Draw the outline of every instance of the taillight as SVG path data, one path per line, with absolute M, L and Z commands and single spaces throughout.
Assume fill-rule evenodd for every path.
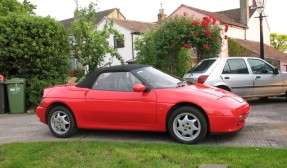
M 197 82 L 201 84 L 202 84 L 207 80 L 208 76 L 209 75 L 203 75 L 199 77 Z

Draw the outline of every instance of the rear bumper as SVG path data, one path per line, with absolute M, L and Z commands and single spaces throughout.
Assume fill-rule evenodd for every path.
M 41 122 L 47 124 L 46 117 L 45 116 L 47 108 L 46 108 L 39 106 L 36 108 L 36 114 L 39 118 Z

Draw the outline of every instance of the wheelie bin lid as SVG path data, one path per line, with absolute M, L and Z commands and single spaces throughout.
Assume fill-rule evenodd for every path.
M 5 83 L 8 84 L 13 84 L 18 83 L 16 84 L 25 83 L 25 79 L 23 78 L 12 78 L 10 79 L 6 79 Z

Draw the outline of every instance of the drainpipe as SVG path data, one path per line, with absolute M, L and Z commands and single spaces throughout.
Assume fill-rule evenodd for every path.
M 138 35 L 141 33 L 137 32 L 133 32 L 131 33 L 132 43 L 132 59 L 136 58 L 135 57 L 134 52 L 134 35 Z

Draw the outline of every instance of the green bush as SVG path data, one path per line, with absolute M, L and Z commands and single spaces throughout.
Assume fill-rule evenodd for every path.
M 243 56 L 251 56 L 255 54 L 251 51 L 243 47 L 241 44 L 234 40 L 230 38 L 228 40 L 228 53 L 230 57 Z
M 213 57 L 217 55 L 221 50 L 221 28 L 215 24 L 216 20 L 213 16 L 205 17 L 201 20 L 193 18 L 181 17 L 171 18 L 166 20 L 162 23 L 155 29 L 145 33 L 143 38 L 138 38 L 136 41 L 137 58 L 136 62 L 143 64 L 150 64 L 164 71 L 177 76 L 182 76 L 186 71 L 190 69 L 191 56 L 190 51 L 194 50 L 197 55 L 198 60 L 205 58 Z
M 41 99 L 43 88 L 54 85 L 64 83 L 67 81 L 67 74 L 69 67 L 69 60 L 68 51 L 69 45 L 67 33 L 62 25 L 50 17 L 41 17 L 26 15 L 21 15 L 11 14 L 9 15 L 0 17 L 0 68 L 1 66 L 0 73 L 10 78 L 15 77 L 24 78 L 27 80 L 26 87 L 26 95 L 27 105 L 38 104 Z

